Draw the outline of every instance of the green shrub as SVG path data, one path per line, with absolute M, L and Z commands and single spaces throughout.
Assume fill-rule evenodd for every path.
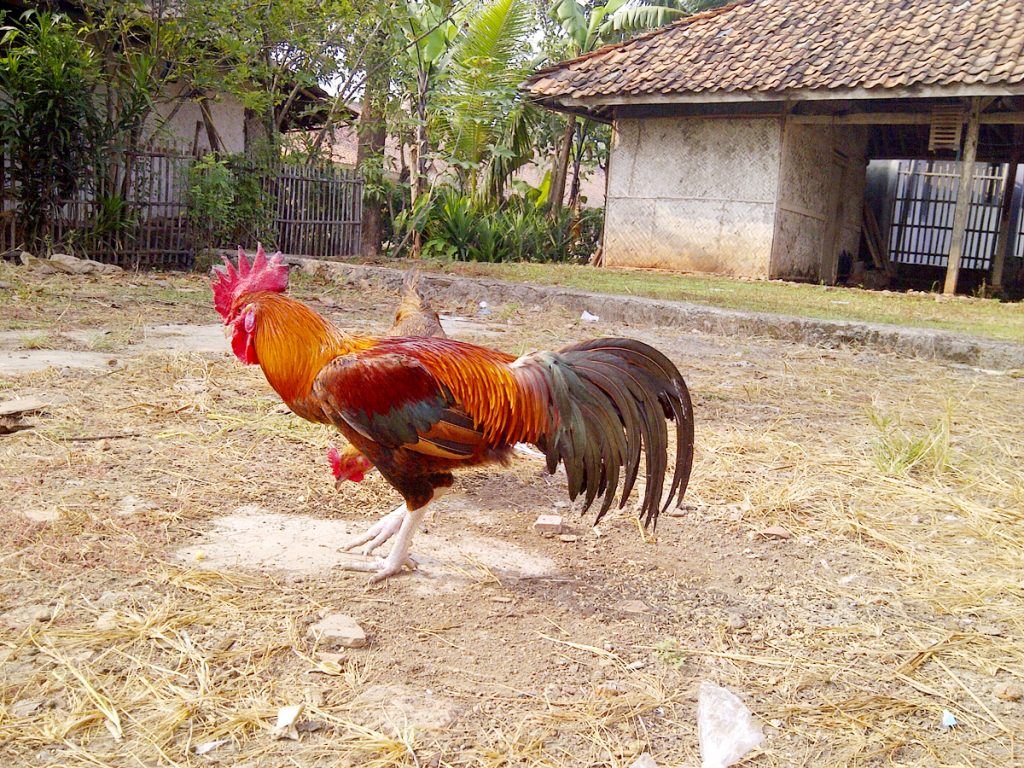
M 267 171 L 240 156 L 220 156 L 209 154 L 191 164 L 188 173 L 188 217 L 199 249 L 231 245 L 243 242 L 260 241 L 272 246 L 272 230 L 273 216 L 264 182 Z
M 586 261 L 597 247 L 604 215 L 600 210 L 585 210 L 578 213 L 564 210 L 552 217 L 546 205 L 539 203 L 537 195 L 517 193 L 498 206 L 479 201 L 458 193 L 453 187 L 441 186 L 418 200 L 416 204 L 398 212 L 391 221 L 392 255 L 407 255 L 416 232 L 422 236 L 422 255 L 464 261 L 500 262 L 509 261 L 558 262 Z
M 21 26 L 5 26 L 0 31 L 0 133 L 10 164 L 19 200 L 19 212 L 25 243 L 31 245 L 49 239 L 54 218 L 59 212 L 59 201 L 73 196 L 85 175 L 98 118 L 91 93 L 99 75 L 95 53 L 64 15 L 29 11 L 21 16 Z

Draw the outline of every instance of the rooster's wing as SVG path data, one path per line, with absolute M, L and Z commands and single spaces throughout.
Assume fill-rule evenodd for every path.
M 337 357 L 325 366 L 314 382 L 313 391 L 328 417 L 339 426 L 345 425 L 383 449 L 391 450 L 406 449 L 426 456 L 457 461 L 471 459 L 484 445 L 484 436 L 451 395 L 417 358 L 399 352 L 371 350 Z

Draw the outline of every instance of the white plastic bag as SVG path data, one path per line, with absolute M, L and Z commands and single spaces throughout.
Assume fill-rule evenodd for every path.
M 759 724 L 755 722 L 750 711 L 739 698 L 726 689 L 705 681 L 700 684 L 697 713 L 699 742 L 703 768 L 727 768 L 735 764 L 752 750 L 758 748 L 764 741 L 763 732 Z

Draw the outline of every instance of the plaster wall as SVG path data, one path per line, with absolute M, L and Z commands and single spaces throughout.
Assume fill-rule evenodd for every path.
M 834 282 L 837 255 L 844 249 L 856 255 L 859 243 L 865 177 L 867 132 L 860 127 L 799 124 L 791 122 L 785 127 L 779 190 L 777 229 L 772 252 L 770 277 L 780 279 Z
M 756 278 L 769 277 L 779 177 L 779 159 L 782 148 L 781 120 L 774 118 L 731 119 L 687 117 L 623 119 L 616 121 L 609 172 L 604 248 L 604 262 L 610 266 L 654 267 L 693 272 L 704 272 Z

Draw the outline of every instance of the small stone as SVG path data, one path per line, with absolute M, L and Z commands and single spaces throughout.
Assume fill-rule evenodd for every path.
M 743 576 L 739 574 L 733 576 L 732 581 L 734 584 L 738 584 L 742 583 L 743 579 Z
M 152 505 L 149 502 L 134 495 L 128 495 L 121 500 L 118 510 L 118 514 L 125 516 L 134 514 L 152 509 Z
M 1024 696 L 1024 686 L 1014 682 L 999 682 L 993 688 L 993 695 L 997 698 L 1003 701 L 1010 702 L 1020 701 Z
M 309 631 L 311 635 L 327 648 L 332 647 L 361 648 L 366 646 L 368 641 L 364 630 L 353 617 L 342 614 L 329 614 L 318 622 L 310 626 Z
M 28 612 L 28 617 L 32 622 L 42 623 L 50 621 L 54 615 L 51 607 L 47 606 L 34 606 Z
M 773 526 L 762 530 L 757 534 L 763 538 L 786 540 L 792 538 L 792 533 L 787 529 L 781 526 Z
M 10 711 L 14 717 L 26 717 L 32 714 L 42 706 L 42 701 L 35 699 L 24 699 L 16 702 L 11 706 Z
M 765 639 L 765 635 L 762 633 L 754 633 L 750 635 L 750 641 L 754 643 L 762 643 Z
M 562 528 L 562 517 L 558 515 L 539 515 L 534 523 L 534 529 L 539 533 L 556 535 L 560 533 Z
M 96 605 L 101 608 L 111 608 L 128 600 L 130 595 L 123 591 L 116 591 L 106 590 L 94 601 Z
M 345 658 L 344 654 L 327 652 L 318 652 L 317 657 L 323 663 L 330 664 L 341 665 Z
M 278 710 L 276 724 L 271 733 L 273 738 L 279 740 L 283 739 L 296 740 L 299 738 L 296 723 L 304 708 L 303 704 L 285 706 Z
M 117 616 L 117 612 L 114 610 L 109 610 L 100 614 L 97 618 L 95 624 L 95 628 L 99 631 L 107 631 L 115 629 L 118 625 Z
M 60 512 L 56 509 L 51 508 L 47 509 L 41 509 L 27 510 L 23 513 L 25 517 L 34 522 L 54 522 L 60 519 Z
M 56 253 L 50 256 L 49 262 L 50 266 L 64 273 L 79 275 L 91 273 L 97 270 L 89 260 L 79 259 L 68 254 Z
M 999 637 L 1004 636 L 1005 630 L 998 626 L 990 624 L 979 624 L 976 628 L 977 632 L 984 635 Z
M 640 614 L 648 612 L 652 609 L 650 606 L 644 602 L 639 600 L 628 600 L 620 602 L 616 606 L 617 609 L 625 613 Z
M 574 543 L 578 541 L 578 536 L 571 534 L 562 534 L 558 537 L 561 542 L 568 543 Z
M 627 665 L 626 667 L 628 670 L 635 671 L 642 669 L 646 666 L 647 662 L 644 660 L 636 660 Z
M 654 759 L 650 753 L 645 752 L 636 759 L 630 766 L 630 768 L 658 768 L 656 761 Z
M 608 698 L 614 697 L 620 695 L 623 691 L 622 685 L 616 681 L 604 681 L 595 686 L 595 694 L 598 696 Z
M 746 628 L 748 625 L 746 618 L 737 613 L 729 614 L 728 623 L 728 627 L 733 630 L 738 630 Z

